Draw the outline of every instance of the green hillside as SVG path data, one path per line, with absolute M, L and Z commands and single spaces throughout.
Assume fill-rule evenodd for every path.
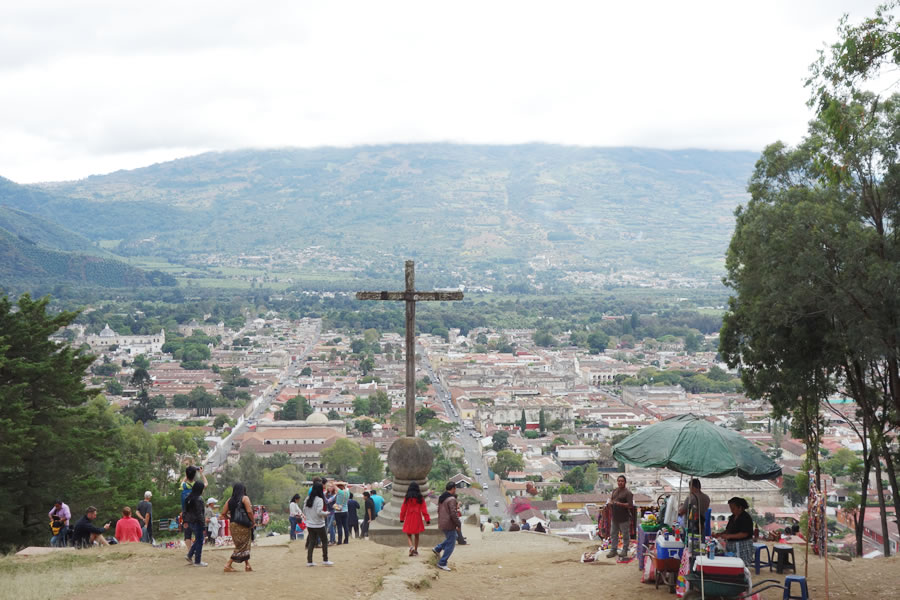
M 124 240 L 112 249 L 119 254 L 179 258 L 194 254 L 289 251 L 318 246 L 339 256 L 352 257 L 375 271 L 409 257 L 442 267 L 519 272 L 533 262 L 549 270 L 606 271 L 637 269 L 717 278 L 722 271 L 723 256 L 733 229 L 733 209 L 745 199 L 745 186 L 757 155 L 749 152 L 669 151 L 632 148 L 579 148 L 544 145 L 494 146 L 422 144 L 341 148 L 254 150 L 207 154 L 72 182 L 33 186 L 5 203 L 53 219 L 94 240 Z
M 90 240 L 48 220 L 2 204 L 14 196 L 19 199 L 40 197 L 41 194 L 3 179 L 0 183 L 0 285 L 5 289 L 20 287 L 39 282 L 43 284 L 60 283 L 117 288 L 156 285 L 175 285 L 175 279 L 158 271 L 146 271 L 126 264 L 107 251 L 96 248 Z

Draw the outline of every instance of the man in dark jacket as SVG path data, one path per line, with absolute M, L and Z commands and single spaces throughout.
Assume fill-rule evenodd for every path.
M 370 524 L 375 518 L 375 505 L 373 500 L 371 499 L 370 492 L 366 491 L 363 493 L 364 499 L 364 516 L 360 535 L 365 538 L 368 538 L 368 533 Z
M 447 571 L 451 570 L 447 564 L 449 558 L 454 550 L 457 539 L 457 530 L 461 525 L 458 508 L 455 483 L 449 481 L 446 485 L 446 491 L 439 497 L 438 518 L 438 528 L 445 533 L 445 540 L 431 550 L 439 557 L 437 564 L 437 568 Z
M 354 495 L 350 493 L 347 505 L 348 525 L 348 539 L 350 530 L 354 531 L 355 539 L 360 537 L 358 511 L 360 507 L 358 501 L 354 499 Z
M 87 508 L 85 515 L 75 524 L 73 535 L 73 544 L 76 548 L 80 548 L 92 546 L 95 541 L 102 545 L 108 545 L 108 543 L 102 534 L 111 526 L 108 521 L 103 528 L 93 526 L 92 521 L 97 517 L 97 509 L 92 506 Z

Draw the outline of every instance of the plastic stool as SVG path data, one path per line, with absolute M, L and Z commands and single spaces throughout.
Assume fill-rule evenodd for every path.
M 754 564 L 756 575 L 759 575 L 761 567 L 768 567 L 772 571 L 773 569 L 772 554 L 767 544 L 761 543 L 754 543 L 755 557 Z M 760 560 L 762 551 L 766 552 L 767 557 L 765 561 Z
M 772 548 L 776 555 L 776 573 L 782 574 L 786 568 L 790 568 L 796 575 L 796 566 L 794 553 L 794 549 L 791 545 L 777 544 Z
M 792 575 L 785 576 L 785 582 L 783 600 L 808 600 L 808 594 L 806 578 L 804 576 Z M 794 583 L 798 584 L 800 588 L 800 596 L 791 595 L 791 590 Z

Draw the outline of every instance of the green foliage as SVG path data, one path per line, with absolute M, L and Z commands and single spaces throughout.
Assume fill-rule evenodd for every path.
M 343 479 L 349 470 L 359 466 L 362 458 L 362 452 L 357 444 L 345 438 L 339 438 L 334 445 L 322 452 L 322 458 L 328 470 L 328 472 Z
M 313 413 L 313 409 L 309 404 L 305 397 L 299 395 L 291 398 L 286 401 L 281 410 L 275 414 L 277 420 L 304 420 Z
M 509 437 L 509 433 L 505 431 L 496 431 L 492 436 L 492 446 L 495 451 L 499 452 L 509 447 L 508 439 Z
M 415 412 L 415 419 L 417 426 L 422 426 L 429 420 L 434 419 L 436 415 L 435 411 L 426 407 L 424 407 Z
M 660 370 L 649 367 L 640 370 L 636 376 L 621 379 L 620 383 L 624 386 L 641 386 L 646 385 L 669 386 L 679 385 L 690 393 L 733 393 L 740 392 L 743 388 L 740 378 L 731 376 L 717 367 L 713 367 L 707 375 L 688 370 Z
M 377 449 L 372 443 L 363 448 L 361 455 L 358 473 L 364 483 L 369 483 L 379 481 L 384 477 L 384 467 L 383 462 Z
M 109 394 L 114 395 L 120 395 L 123 393 L 124 389 L 120 382 L 115 379 L 109 379 L 104 385 L 105 389 Z
M 356 430 L 363 434 L 367 434 L 373 432 L 374 425 L 372 421 L 368 419 L 358 419 L 354 421 L 354 426 Z
M 500 450 L 492 464 L 492 470 L 502 479 L 507 478 L 509 471 L 520 470 L 524 468 L 524 461 L 523 457 L 510 450 Z

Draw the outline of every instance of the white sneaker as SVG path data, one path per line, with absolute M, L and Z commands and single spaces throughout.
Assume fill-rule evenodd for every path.
M 451 568 L 449 567 L 450 566 L 437 564 L 437 568 L 446 571 L 451 571 Z
M 323 561 L 322 564 L 324 566 L 332 566 L 335 564 L 331 561 Z
M 201 562 L 197 563 L 193 563 L 193 566 L 198 567 L 207 567 L 208 565 L 208 563 L 204 562 Z
M 316 565 L 316 563 L 312 562 L 308 562 L 307 565 L 307 567 L 315 567 Z

